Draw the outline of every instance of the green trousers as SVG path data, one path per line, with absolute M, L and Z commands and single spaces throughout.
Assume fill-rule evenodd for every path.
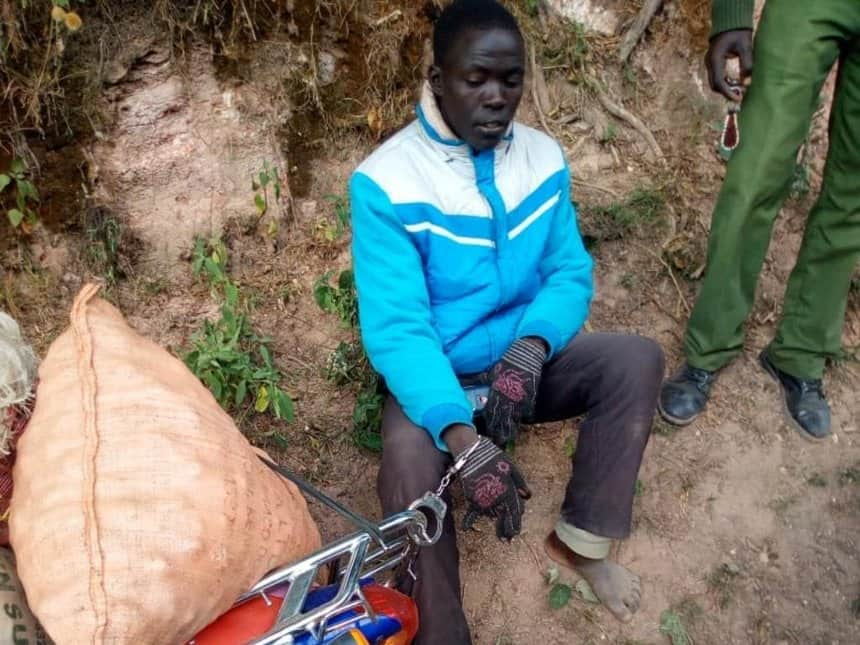
M 739 116 L 740 142 L 732 155 L 712 218 L 706 275 L 689 323 L 683 349 L 691 366 L 713 371 L 723 366 L 743 349 L 743 326 L 753 303 L 755 289 L 777 214 L 789 192 L 798 151 L 808 131 L 823 83 L 831 67 L 838 61 L 839 73 L 829 128 L 830 142 L 820 195 L 808 217 L 803 242 L 785 294 L 782 319 L 767 352 L 779 369 L 800 378 L 821 378 L 826 359 L 839 353 L 850 280 L 860 253 L 860 0 L 768 0 L 755 38 L 753 76 Z

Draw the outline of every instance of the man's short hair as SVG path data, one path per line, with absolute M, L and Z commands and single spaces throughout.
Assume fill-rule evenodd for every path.
M 445 58 L 459 36 L 463 32 L 470 29 L 485 30 L 497 28 L 513 31 L 523 38 L 515 18 L 505 7 L 495 0 L 455 0 L 444 9 L 435 22 L 433 36 L 433 46 L 434 64 L 441 65 L 445 62 Z

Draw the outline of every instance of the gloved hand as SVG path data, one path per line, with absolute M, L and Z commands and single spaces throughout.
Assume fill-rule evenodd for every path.
M 738 57 L 740 65 L 741 79 L 737 79 L 742 82 L 751 75 L 753 63 L 753 46 L 752 29 L 738 29 L 724 32 L 712 37 L 705 59 L 709 82 L 711 89 L 724 95 L 727 99 L 738 102 L 742 99 L 742 93 L 726 80 L 726 63 L 729 58 Z
M 516 438 L 521 421 L 529 418 L 534 414 L 535 402 L 542 370 L 547 351 L 543 341 L 536 338 L 524 338 L 516 340 L 489 373 L 490 389 L 483 414 L 486 425 L 486 433 L 498 446 L 503 447 Z
M 469 454 L 459 474 L 467 504 L 467 511 L 463 521 L 464 529 L 470 529 L 481 515 L 496 518 L 496 533 L 499 539 L 509 540 L 520 532 L 522 515 L 524 511 L 524 500 L 531 497 L 531 493 L 522 475 L 510 458 L 487 438 L 482 436 L 474 446 L 466 449 L 461 454 Z

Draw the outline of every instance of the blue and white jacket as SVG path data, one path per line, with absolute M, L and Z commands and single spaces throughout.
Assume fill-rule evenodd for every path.
M 497 147 L 475 154 L 465 142 L 456 139 L 441 117 L 434 96 L 425 85 L 416 120 L 389 139 L 359 166 L 350 180 L 350 192 L 353 223 L 353 257 L 362 337 L 369 359 L 412 422 L 426 429 L 442 451 L 441 431 L 453 423 L 472 423 L 472 410 L 456 376 L 481 372 L 495 364 L 517 337 L 538 336 L 547 342 L 551 356 L 565 346 L 585 323 L 592 294 L 592 261 L 582 244 L 570 195 L 570 175 L 559 145 L 547 135 L 516 122 Z

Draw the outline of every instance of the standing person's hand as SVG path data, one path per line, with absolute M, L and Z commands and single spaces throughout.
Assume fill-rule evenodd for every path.
M 527 337 L 516 340 L 489 373 L 490 389 L 483 415 L 486 422 L 486 433 L 496 445 L 503 447 L 509 442 L 516 439 L 520 423 L 533 415 L 540 378 L 547 351 L 544 341 L 533 337 Z
M 705 59 L 709 82 L 711 89 L 720 93 L 728 99 L 739 103 L 742 97 L 742 92 L 726 79 L 726 66 L 728 59 L 736 57 L 739 59 L 741 78 L 736 80 L 741 84 L 751 75 L 753 63 L 753 33 L 751 29 L 737 29 L 720 33 L 712 38 Z

